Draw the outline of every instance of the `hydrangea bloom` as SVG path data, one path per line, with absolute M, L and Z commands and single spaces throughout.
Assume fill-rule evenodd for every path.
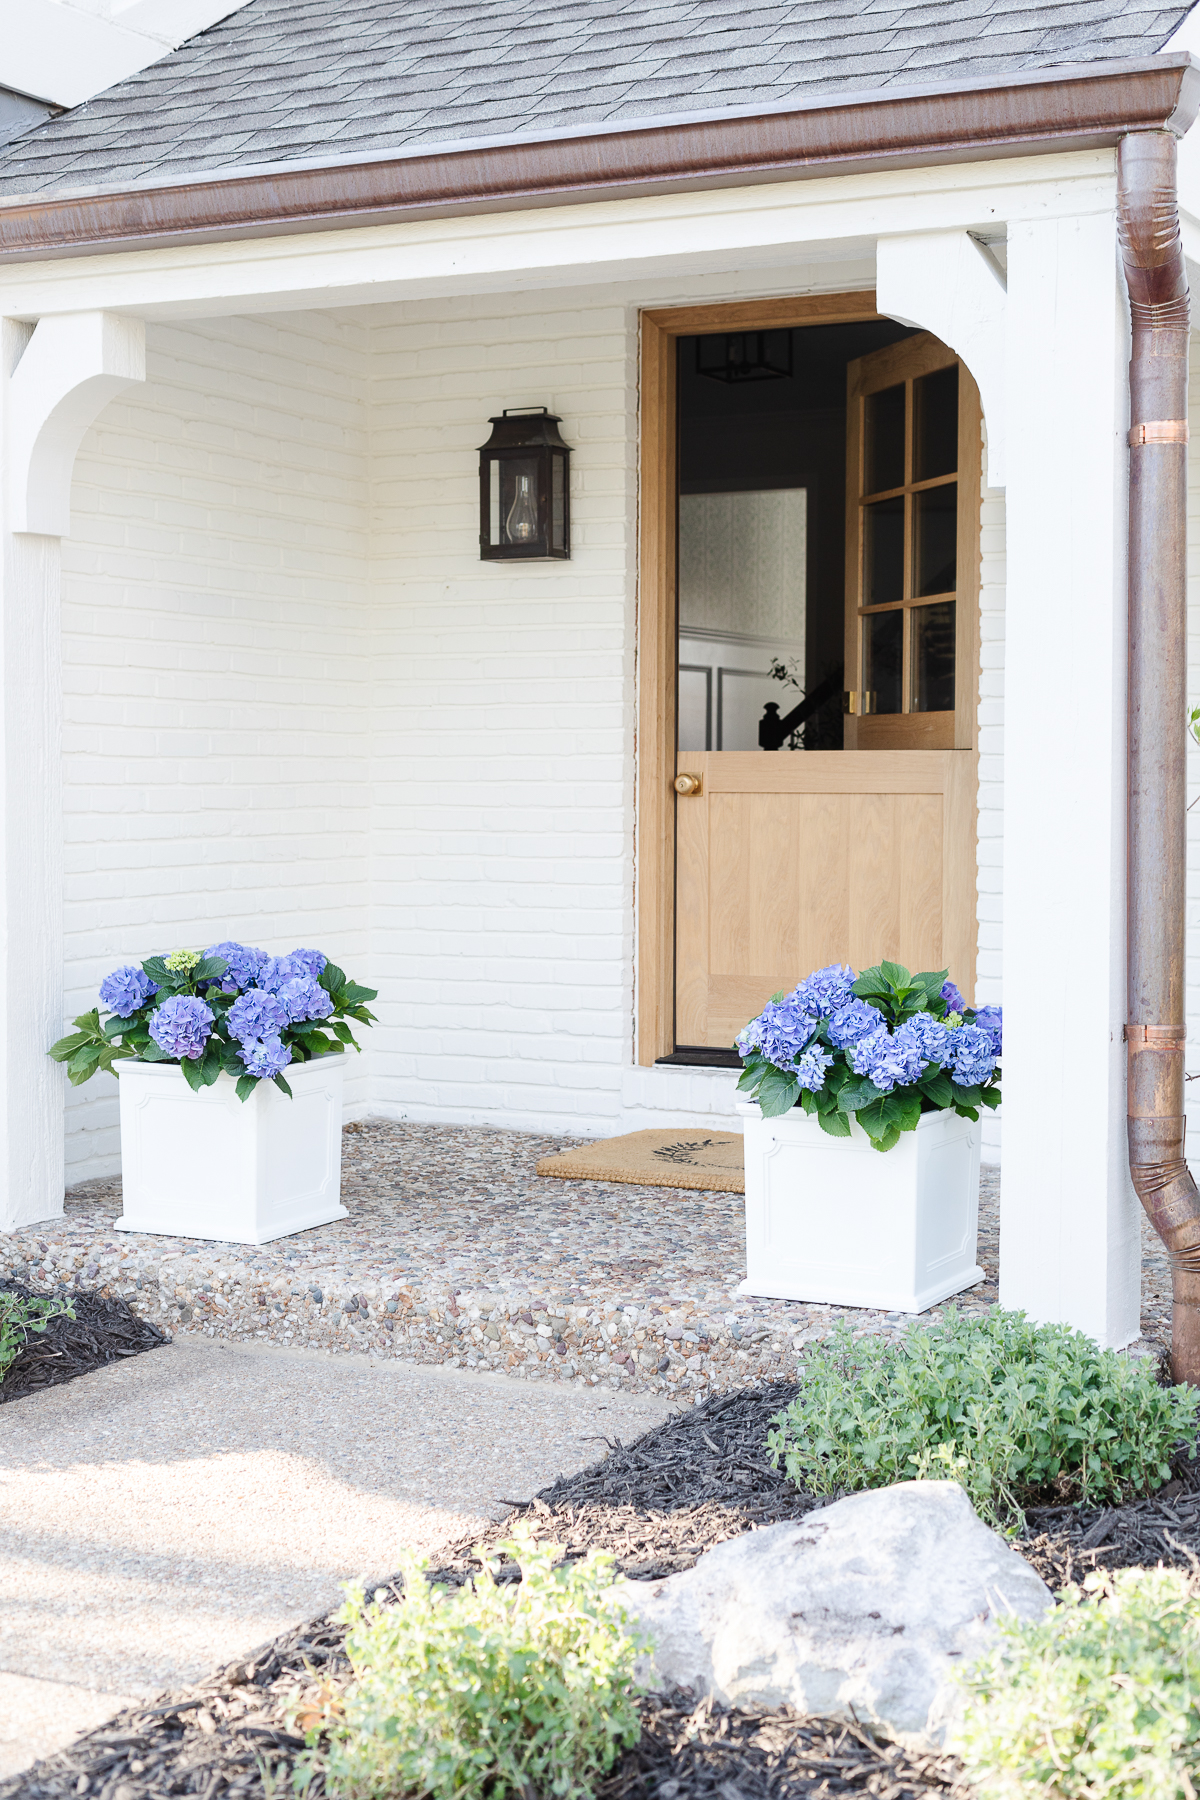
M 951 1034 L 951 1060 L 955 1081 L 962 1086 L 971 1086 L 985 1081 L 995 1068 L 996 1056 L 990 1031 L 975 1024 L 966 1024 L 955 1029 Z
M 851 987 L 855 979 L 855 971 L 847 965 L 834 964 L 812 974 L 800 983 L 789 998 L 800 1008 L 820 1019 L 828 1018 L 841 1009 L 852 999 Z
M 955 1013 L 961 1016 L 965 1009 L 966 1003 L 961 993 L 952 980 L 948 980 L 942 985 L 941 996 L 946 1003 L 947 1013 Z
M 292 953 L 281 957 L 269 957 L 260 973 L 258 984 L 272 992 L 277 992 L 284 982 L 296 978 L 313 979 L 310 969 L 302 956 Z
M 875 1007 L 857 998 L 853 998 L 831 1016 L 827 1025 L 830 1042 L 838 1049 L 845 1049 L 878 1028 L 881 1022 L 881 1015 Z
M 329 960 L 320 952 L 313 949 L 299 948 L 292 951 L 286 960 L 299 965 L 314 980 L 318 980 Z
M 149 1032 L 156 1044 L 169 1056 L 198 1060 L 203 1055 L 214 1020 L 214 1013 L 202 999 L 192 996 L 177 995 L 168 998 L 153 1013 L 149 1022 Z
M 277 996 L 257 987 L 251 987 L 237 999 L 227 1015 L 229 1033 L 233 1038 L 242 1043 L 276 1034 L 288 1025 L 290 1016 L 286 1007 Z
M 227 994 L 238 993 L 255 985 L 262 970 L 270 960 L 268 954 L 264 951 L 232 941 L 224 941 L 205 949 L 204 958 L 219 957 L 226 962 L 227 968 L 219 983 L 220 990 Z
M 239 1054 L 248 1074 L 259 1078 L 272 1079 L 289 1065 L 292 1059 L 291 1049 L 282 1043 L 278 1035 L 271 1035 L 259 1040 L 253 1040 L 243 1043 L 240 1047 Z
M 848 1049 L 847 1058 L 854 1072 L 867 1078 L 884 1093 L 899 1085 L 907 1085 L 916 1081 L 921 1073 L 923 1063 L 919 1035 L 908 1021 L 893 1034 L 883 1025 Z
M 945 1023 L 926 1011 L 915 1015 L 908 1023 L 919 1045 L 923 1061 L 926 1065 L 944 1065 L 949 1058 L 952 1033 Z
M 755 1048 L 778 1068 L 791 1070 L 796 1058 L 808 1044 L 818 1020 L 801 1005 L 797 1005 L 798 988 L 781 1002 L 769 1002 L 760 1015 L 747 1026 L 739 1036 L 737 1046 L 744 1055 Z
M 315 979 L 305 975 L 294 975 L 279 983 L 275 990 L 275 997 L 286 1012 L 289 1023 L 297 1023 L 327 1017 L 333 1010 L 333 1002 L 330 996 Z
M 102 982 L 99 992 L 101 1003 L 121 1018 L 129 1018 L 158 990 L 158 986 L 139 967 L 125 966 L 110 973 Z
M 974 1023 L 979 1028 L 987 1032 L 991 1040 L 994 1055 L 998 1060 L 1002 1053 L 1002 1008 L 998 1006 L 986 1006 L 978 1009 Z
M 166 968 L 173 973 L 189 973 L 201 960 L 201 952 L 192 950 L 177 950 L 168 954 L 164 959 Z
M 824 1084 L 826 1072 L 835 1059 L 819 1044 L 812 1044 L 799 1058 L 796 1065 L 796 1075 L 801 1088 L 815 1093 L 820 1091 Z

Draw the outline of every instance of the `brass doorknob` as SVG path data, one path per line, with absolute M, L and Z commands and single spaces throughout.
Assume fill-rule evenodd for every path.
M 687 773 L 681 773 L 675 779 L 673 784 L 675 792 L 681 796 L 692 796 L 702 793 L 702 778 L 699 774 Z

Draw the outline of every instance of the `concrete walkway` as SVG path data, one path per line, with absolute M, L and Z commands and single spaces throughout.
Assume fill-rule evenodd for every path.
M 14 1773 L 128 1703 L 190 1682 L 300 1620 L 338 1604 L 341 1581 L 390 1574 L 402 1545 L 429 1552 L 503 1514 L 503 1499 L 527 1497 L 560 1473 L 583 1467 L 603 1453 L 605 1436 L 631 1438 L 668 1414 L 662 1399 L 619 1392 L 520 1384 L 500 1376 L 189 1338 L 0 1409 L 0 1775 Z

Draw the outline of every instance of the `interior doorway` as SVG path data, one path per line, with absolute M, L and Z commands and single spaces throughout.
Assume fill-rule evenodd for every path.
M 974 985 L 974 802 L 981 420 L 974 383 L 945 344 L 876 314 L 871 294 L 644 315 L 639 833 L 639 1061 L 733 1064 L 732 1037 L 774 992 L 833 959 L 862 965 L 886 956 L 923 968 L 948 963 L 968 993 Z

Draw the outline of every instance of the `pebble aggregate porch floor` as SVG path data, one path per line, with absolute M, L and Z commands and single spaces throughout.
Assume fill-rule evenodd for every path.
M 348 1219 L 257 1248 L 113 1231 L 120 1209 L 120 1181 L 92 1181 L 67 1192 L 65 1217 L 0 1238 L 0 1279 L 9 1272 L 41 1290 L 65 1282 L 126 1296 L 137 1311 L 177 1332 L 495 1370 L 518 1379 L 598 1384 L 689 1400 L 779 1371 L 795 1347 L 826 1332 L 839 1308 L 741 1297 L 733 1292 L 745 1273 L 742 1196 L 545 1178 L 534 1173 L 538 1157 L 568 1146 L 563 1139 L 489 1128 L 371 1122 L 345 1128 L 342 1195 Z M 968 1311 L 995 1303 L 998 1169 L 984 1167 L 979 1258 L 989 1280 L 959 1299 Z M 902 1327 L 907 1316 L 855 1310 L 856 1325 L 873 1331 Z
M 583 1382 L 689 1400 L 780 1371 L 795 1347 L 824 1334 L 841 1311 L 865 1331 L 904 1328 L 908 1315 L 745 1298 L 733 1292 L 744 1275 L 744 1202 L 740 1195 L 550 1179 L 535 1175 L 537 1158 L 578 1141 L 489 1128 L 371 1122 L 347 1126 L 343 1142 L 343 1221 L 257 1248 L 113 1231 L 120 1208 L 120 1180 L 93 1181 L 68 1190 L 65 1217 L 0 1238 L 0 1268 L 42 1290 L 66 1281 L 126 1296 L 137 1311 L 177 1332 L 500 1371 L 518 1379 Z M 979 1260 L 988 1280 L 958 1298 L 960 1309 L 980 1311 L 997 1299 L 999 1167 L 984 1165 L 981 1181 Z M 1144 1341 L 1166 1342 L 1171 1284 L 1161 1246 L 1147 1224 L 1144 1233 Z

